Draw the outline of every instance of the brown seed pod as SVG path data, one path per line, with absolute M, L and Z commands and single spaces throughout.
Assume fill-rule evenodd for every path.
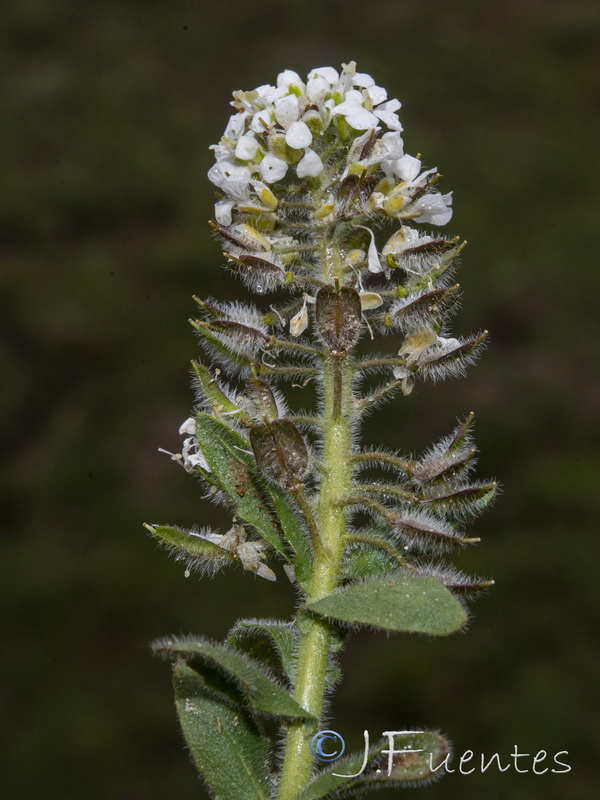
M 250 439 L 253 451 L 259 466 L 268 477 L 290 491 L 296 491 L 302 488 L 302 482 L 307 472 L 308 464 L 308 455 L 305 443 L 300 433 L 293 423 L 287 420 L 278 419 L 270 422 L 266 422 L 255 425 L 250 432 Z
M 316 297 L 316 318 L 319 331 L 325 343 L 330 349 L 333 356 L 342 358 L 358 341 L 362 322 L 361 300 L 357 291 L 349 287 L 334 288 L 329 286 L 321 288 Z
M 276 400 L 271 387 L 266 381 L 254 375 L 246 382 L 246 391 L 260 415 L 270 421 L 276 420 L 278 416 L 278 410 Z

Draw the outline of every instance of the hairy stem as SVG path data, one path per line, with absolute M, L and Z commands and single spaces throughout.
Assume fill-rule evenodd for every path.
M 317 510 L 317 521 L 322 547 L 315 550 L 312 576 L 306 600 L 307 605 L 329 594 L 338 586 L 346 538 L 346 511 L 341 502 L 350 489 L 353 471 L 351 430 L 354 411 L 352 400 L 352 367 L 348 360 L 336 358 L 329 353 L 323 365 L 323 453 L 322 458 L 323 476 Z M 327 667 L 333 628 L 329 622 L 300 611 L 298 622 L 301 630 L 294 697 L 314 717 L 314 721 L 294 721 L 288 724 L 285 752 L 278 793 L 279 800 L 292 800 L 309 780 L 313 767 L 313 758 L 310 748 L 311 737 L 317 732 L 323 711 Z M 321 240 L 321 262 L 323 279 L 332 284 L 342 270 L 340 255 L 323 236 Z

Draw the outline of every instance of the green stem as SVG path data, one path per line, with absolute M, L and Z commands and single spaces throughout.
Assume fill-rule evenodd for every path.
M 339 583 L 346 536 L 346 511 L 341 502 L 350 490 L 353 470 L 351 429 L 354 411 L 352 400 L 352 367 L 349 362 L 328 355 L 323 365 L 323 474 L 317 510 L 317 521 L 322 547 L 315 548 L 313 571 L 306 600 L 308 604 L 330 594 Z M 288 724 L 285 752 L 278 793 L 278 800 L 293 800 L 309 780 L 313 769 L 314 759 L 310 749 L 311 738 L 318 730 L 323 711 L 327 668 L 333 629 L 330 623 L 300 610 L 298 621 L 301 630 L 294 697 L 313 716 L 313 720 L 294 721 Z M 322 237 L 321 242 L 321 262 L 323 279 L 331 285 L 342 269 L 339 253 Z

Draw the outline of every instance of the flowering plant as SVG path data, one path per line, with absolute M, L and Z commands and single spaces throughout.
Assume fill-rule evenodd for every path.
M 417 458 L 360 445 L 360 425 L 365 416 L 396 394 L 409 395 L 417 381 L 460 376 L 482 348 L 486 332 L 466 338 L 448 336 L 447 324 L 460 296 L 451 278 L 464 243 L 413 226 L 442 226 L 452 218 L 451 195 L 437 191 L 437 169 L 423 169 L 420 158 L 405 153 L 398 114 L 401 105 L 351 62 L 339 73 L 330 66 L 312 70 L 305 81 L 289 69 L 279 74 L 276 84 L 233 94 L 234 113 L 214 151 L 216 160 L 208 175 L 218 189 L 213 228 L 223 244 L 226 263 L 254 294 L 275 293 L 269 308 L 197 298 L 198 318 L 192 322 L 207 358 L 193 365 L 197 391 L 196 412 L 181 425 L 182 452 L 170 455 L 198 479 L 207 497 L 231 510 L 232 524 L 226 533 L 149 524 L 150 533 L 190 569 L 210 574 L 235 563 L 267 581 L 279 579 L 278 564 L 297 590 L 299 603 L 293 620 L 239 619 L 222 644 L 196 637 L 170 637 L 154 643 L 155 650 L 175 662 L 174 683 L 179 718 L 191 753 L 212 795 L 223 800 L 314 800 L 360 794 L 368 789 L 429 779 L 448 752 L 448 742 L 437 732 L 419 731 L 404 735 L 402 751 L 383 772 L 384 743 L 370 748 L 367 768 L 356 774 L 363 756 L 350 756 L 317 772 L 310 742 L 323 724 L 325 698 L 340 677 L 337 653 L 355 627 L 445 635 L 465 626 L 465 598 L 492 583 L 468 577 L 442 561 L 440 555 L 476 541 L 463 528 L 492 501 L 497 484 L 469 479 L 475 462 L 470 415 L 450 434 Z M 316 411 L 291 411 L 285 399 L 292 389 L 298 395 L 316 386 Z M 374 353 L 372 342 L 387 335 L 391 352 Z M 397 229 L 382 239 L 384 227 L 392 222 Z

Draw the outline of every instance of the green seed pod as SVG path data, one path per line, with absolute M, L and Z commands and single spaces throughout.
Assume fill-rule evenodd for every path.
M 296 491 L 302 488 L 302 482 L 307 472 L 308 462 L 308 455 L 305 443 L 300 433 L 293 423 L 282 419 L 277 419 L 272 421 L 258 424 L 251 429 L 250 440 L 258 465 L 268 477 L 290 491 Z
M 347 351 L 356 344 L 359 338 L 362 320 L 361 300 L 357 291 L 349 287 L 334 288 L 330 287 L 323 287 L 318 293 L 316 299 L 316 317 L 319 331 L 325 343 L 330 349 L 333 356 L 344 357 Z

